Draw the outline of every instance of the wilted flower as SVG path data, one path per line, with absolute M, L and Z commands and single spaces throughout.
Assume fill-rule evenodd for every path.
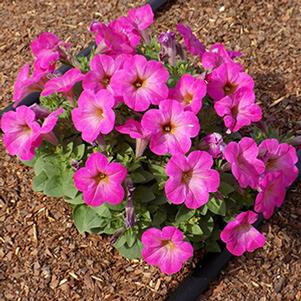
M 150 144 L 150 148 L 156 155 L 163 155 L 167 153 L 174 154 L 178 152 L 186 153 L 191 148 L 191 138 L 198 135 L 200 128 L 198 119 L 194 113 L 184 110 L 183 106 L 178 101 L 172 100 L 165 100 L 160 102 L 159 109 L 152 109 L 143 114 L 141 122 L 143 128 L 151 133 Z
M 182 154 L 178 153 L 172 156 L 172 157 L 168 162 L 166 166 L 166 172 L 169 177 L 165 185 L 165 192 L 168 199 L 170 201 L 174 204 L 180 204 L 184 203 L 189 209 L 195 209 L 200 207 L 208 202 L 210 192 L 216 192 L 219 186 L 220 180 L 219 173 L 211 168 L 213 164 L 213 160 L 210 154 L 204 151 L 193 151 L 186 157 Z
M 257 229 L 251 225 L 256 222 L 257 218 L 257 214 L 251 211 L 239 213 L 233 221 L 230 221 L 222 231 L 220 235 L 221 240 L 226 243 L 226 247 L 229 251 L 231 253 L 236 256 L 241 256 L 245 251 L 252 252 L 256 249 L 263 247 L 265 243 L 265 239 L 264 235 L 260 233 Z
M 259 176 L 264 172 L 265 168 L 264 162 L 258 159 L 258 148 L 255 141 L 251 138 L 247 137 L 243 137 L 238 143 L 234 142 L 230 142 L 226 147 L 224 153 L 225 158 L 231 165 L 231 169 L 234 176 L 237 180 L 242 188 L 249 186 L 255 190 L 258 186 Z
M 78 108 L 74 108 L 72 111 L 72 119 L 74 123 L 76 129 L 82 133 L 82 139 L 87 142 L 91 143 L 97 138 L 99 134 L 107 134 L 113 130 L 114 126 L 115 119 L 115 115 L 113 109 L 112 109 L 115 103 L 115 101 L 111 93 L 103 89 L 96 93 L 96 94 L 90 90 L 86 90 L 82 92 L 78 100 Z
M 218 158 L 222 156 L 226 145 L 223 140 L 222 136 L 218 133 L 213 133 L 206 136 L 202 139 L 200 145 L 199 143 L 199 147 L 201 150 L 205 150 L 207 151 L 211 154 L 213 158 Z
M 142 245 L 143 243 L 142 256 L 143 258 L 148 264 L 156 266 L 160 268 L 161 272 L 168 274 L 172 274 L 176 273 L 181 269 L 183 264 L 193 255 L 193 248 L 191 244 L 184 241 L 183 233 L 175 227 L 171 226 L 167 226 L 160 230 L 155 228 L 151 228 L 145 231 L 142 235 Z
M 74 175 L 74 180 L 75 186 L 78 190 L 83 192 L 83 199 L 86 204 L 90 206 L 99 206 L 106 202 L 112 205 L 116 205 L 122 202 L 124 195 L 124 190 L 121 183 L 125 180 L 127 173 L 127 169 L 122 164 L 113 162 L 114 163 L 109 163 L 108 159 L 102 153 L 94 153 L 89 156 L 84 167 L 76 171 Z
M 166 98 L 168 94 L 168 88 L 166 84 L 169 76 L 168 72 L 161 63 L 153 60 L 147 61 L 145 57 L 141 55 L 136 55 L 125 61 L 122 70 L 117 71 L 113 76 L 111 80 L 111 87 L 117 94 L 122 95 L 125 103 L 128 107 L 136 111 L 144 111 L 149 108 L 150 104 L 158 105 L 160 101 Z

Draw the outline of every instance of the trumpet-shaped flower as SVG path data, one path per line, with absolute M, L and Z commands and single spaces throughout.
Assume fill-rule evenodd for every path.
M 154 15 L 151 6 L 147 4 L 140 7 L 131 9 L 128 12 L 127 19 L 133 24 L 134 24 L 137 29 L 137 30 L 142 31 L 146 30 L 153 22 L 154 18 Z
M 69 70 L 66 73 L 61 76 L 50 80 L 46 83 L 44 88 L 41 94 L 43 96 L 48 96 L 54 93 L 62 92 L 73 104 L 74 100 L 73 88 L 76 83 L 82 81 L 82 80 L 84 76 L 79 69 L 73 68 Z
M 125 180 L 127 173 L 127 169 L 122 164 L 108 161 L 107 157 L 100 153 L 92 153 L 87 160 L 84 167 L 76 171 L 74 175 L 74 180 L 75 186 L 79 191 L 83 192 L 83 199 L 86 204 L 90 206 L 99 206 L 106 202 L 112 205 L 116 205 L 122 202 L 124 195 L 124 190 L 121 183 Z
M 221 240 L 226 243 L 226 247 L 230 253 L 236 256 L 241 256 L 245 252 L 252 252 L 258 248 L 263 247 L 265 243 L 265 239 L 264 235 L 251 225 L 256 222 L 257 218 L 257 214 L 251 211 L 241 212 L 233 221 L 230 221 L 222 231 L 220 235 Z
M 283 183 L 283 177 L 281 172 L 272 172 L 266 174 L 259 184 L 259 192 L 256 198 L 254 210 L 257 212 L 261 212 L 266 219 L 270 218 L 273 214 L 276 207 L 280 208 L 284 201 L 285 197 L 286 191 L 285 187 Z
M 122 95 L 125 103 L 128 107 L 136 111 L 144 111 L 148 109 L 151 103 L 152 104 L 158 105 L 161 100 L 165 99 L 168 95 L 168 88 L 166 84 L 169 76 L 168 72 L 161 63 L 153 60 L 147 61 L 145 57 L 141 55 L 136 55 L 124 62 L 123 69 L 116 72 L 111 79 L 111 87 L 116 93 Z
M 168 274 L 172 274 L 177 273 L 181 269 L 183 265 L 188 259 L 192 257 L 193 253 L 193 248 L 191 244 L 184 241 L 184 237 L 182 232 L 175 227 L 171 226 L 166 226 L 161 230 L 154 228 L 150 228 L 142 234 L 142 245 L 143 243 L 142 256 L 143 258 L 148 264 L 156 266 L 160 268 L 161 272 Z
M 282 173 L 283 177 L 283 182 L 286 187 L 290 186 L 296 178 L 298 174 L 298 170 L 296 166 L 298 159 L 295 148 L 287 143 L 280 143 L 275 139 L 265 139 L 259 146 L 259 156 L 261 160 L 265 163 L 265 173 L 274 172 L 278 171 Z
M 206 84 L 202 79 L 198 79 L 189 74 L 186 74 L 182 76 L 173 89 L 170 89 L 169 98 L 177 100 L 183 105 L 185 109 L 193 112 L 196 114 L 199 112 L 202 106 L 202 100 L 206 94 Z
M 226 145 L 225 144 L 222 137 L 219 133 L 213 133 L 206 136 L 202 139 L 200 144 L 199 147 L 201 150 L 205 150 L 209 152 L 212 156 L 214 158 L 218 158 L 222 156 Z
M 226 96 L 219 101 L 215 102 L 214 107 L 217 114 L 224 119 L 224 123 L 230 132 L 235 132 L 239 130 L 244 126 L 248 126 L 253 122 L 257 122 L 261 120 L 262 116 L 262 112 L 260 106 L 255 103 L 255 95 L 253 91 L 247 88 L 240 88 L 231 96 Z
M 150 148 L 156 155 L 163 155 L 167 153 L 174 154 L 178 152 L 186 153 L 191 148 L 191 137 L 195 137 L 199 134 L 200 127 L 198 119 L 194 113 L 184 110 L 183 106 L 178 101 L 169 99 L 160 102 L 159 109 L 152 109 L 143 114 L 141 122 L 143 128 L 151 133 L 150 144 Z
M 220 101 L 223 97 L 233 95 L 238 89 L 243 87 L 247 88 L 251 90 L 254 88 L 254 82 L 252 78 L 246 73 L 241 71 L 241 66 L 234 63 L 227 62 L 221 65 L 210 73 L 207 78 L 208 80 L 207 90 L 210 97 L 212 97 L 216 101 Z
M 258 148 L 255 141 L 251 138 L 247 137 L 243 137 L 239 143 L 234 142 L 230 142 L 226 147 L 224 153 L 225 159 L 230 163 L 232 172 L 234 176 L 237 180 L 242 188 L 249 186 L 254 189 L 258 187 L 259 176 L 264 172 L 265 168 L 264 162 L 257 158 L 258 154 Z
M 165 185 L 165 192 L 168 199 L 174 204 L 180 204 L 185 203 L 186 206 L 191 209 L 195 209 L 200 207 L 208 202 L 210 192 L 216 192 L 219 186 L 220 180 L 219 173 L 211 168 L 213 164 L 213 160 L 211 155 L 204 151 L 193 151 L 186 157 L 180 153 L 173 155 L 166 165 L 166 172 L 169 177 Z
M 177 26 L 177 30 L 184 40 L 184 44 L 188 51 L 193 55 L 198 56 L 202 56 L 205 51 L 205 47 L 193 33 L 190 27 L 181 23 L 178 23 Z
M 73 109 L 72 114 L 72 119 L 74 123 L 76 129 L 82 133 L 82 139 L 90 143 L 94 142 L 99 135 L 100 134 L 107 134 L 112 131 L 113 127 L 114 127 L 115 117 L 114 111 L 112 109 L 115 103 L 115 101 L 111 93 L 105 90 L 101 90 L 95 94 L 95 93 L 89 90 L 84 90 L 81 94 L 78 100 L 78 108 Z

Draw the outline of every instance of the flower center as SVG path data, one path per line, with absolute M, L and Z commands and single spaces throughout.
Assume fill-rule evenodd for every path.
M 145 81 L 139 78 L 137 78 L 133 84 L 134 88 L 137 90 L 143 86 L 144 82 Z
M 173 132 L 175 127 L 169 122 L 169 123 L 164 124 L 162 125 L 162 129 L 164 133 L 171 133 Z
M 98 184 L 103 181 L 104 181 L 108 180 L 108 176 L 107 175 L 103 173 L 101 173 L 97 174 L 97 175 L 93 177 L 94 181 Z
M 233 84 L 234 83 L 227 82 L 224 87 L 223 89 L 225 94 L 226 95 L 230 95 L 234 93 L 236 89 L 237 85 Z
M 182 179 L 181 179 L 183 184 L 187 184 L 185 185 L 189 184 L 190 181 L 192 177 L 193 173 L 193 172 L 194 171 L 190 170 L 185 172 L 182 174 Z
M 102 119 L 104 117 L 103 110 L 100 108 L 96 108 L 95 112 L 96 116 Z
M 26 135 L 31 135 L 32 134 L 32 130 L 27 124 L 23 124 L 25 125 L 22 125 L 22 132 Z
M 169 240 L 162 240 L 162 246 L 165 247 L 169 248 L 171 250 L 175 249 L 176 247 L 173 241 Z
M 193 95 L 188 92 L 188 94 L 187 92 L 184 96 L 184 101 L 186 105 L 192 104 L 191 103 L 193 99 Z
M 101 81 L 102 85 L 105 87 L 107 87 L 109 85 L 111 77 L 107 75 L 105 75 Z
M 238 114 L 238 106 L 235 106 L 231 108 L 231 112 L 233 116 L 237 116 Z

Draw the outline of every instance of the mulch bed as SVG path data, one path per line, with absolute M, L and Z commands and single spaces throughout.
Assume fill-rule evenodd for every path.
M 46 197 L 31 190 L 32 172 L 17 161 L 7 155 L 1 146 L 0 155 L 0 300 L 132 300 L 163 300 L 167 295 L 190 271 L 194 263 L 187 264 L 184 271 L 174 276 L 165 276 L 156 269 L 146 265 L 141 261 L 129 261 L 120 257 L 105 237 L 91 235 L 84 237 L 78 234 L 70 218 L 71 209 L 61 200 Z M 155 26 L 157 30 L 166 30 L 180 21 L 188 22 L 201 39 L 208 45 L 218 41 L 226 43 L 229 47 L 243 51 L 245 55 L 242 60 L 248 71 L 255 78 L 257 99 L 263 106 L 269 122 L 284 132 L 291 131 L 300 132 L 301 95 L 301 63 L 300 50 L 301 33 L 298 1 L 216 1 L 182 0 L 168 6 L 164 13 L 160 12 Z M 262 228 L 267 237 L 267 244 L 263 249 L 234 260 L 200 300 L 301 300 L 301 221 L 301 186 L 299 182 L 288 196 L 284 207 L 267 223 Z M 51 1 L 20 0 L 16 1 L 4 0 L 0 2 L 1 29 L 0 34 L 0 64 L 1 108 L 9 103 L 12 95 L 13 82 L 20 67 L 30 59 L 29 46 L 31 39 L 43 31 L 52 31 L 81 48 L 92 40 L 86 29 L 92 19 L 100 19 L 107 21 L 126 12 L 128 8 L 139 5 L 143 1 L 111 0 L 93 1 L 81 0 Z

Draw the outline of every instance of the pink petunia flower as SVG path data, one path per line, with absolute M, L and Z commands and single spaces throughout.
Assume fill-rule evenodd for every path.
M 295 166 L 298 161 L 296 150 L 294 147 L 286 143 L 280 143 L 275 139 L 265 139 L 259 146 L 259 157 L 265 164 L 265 173 L 274 172 L 278 171 L 282 173 L 283 177 L 283 182 L 286 187 L 290 186 L 296 178 L 298 174 L 298 168 Z
M 232 173 L 237 180 L 239 184 L 243 189 L 249 186 L 254 189 L 256 189 L 258 185 L 259 177 L 265 170 L 264 162 L 257 158 L 258 154 L 258 148 L 255 141 L 251 138 L 247 137 L 243 137 L 239 143 L 234 142 L 230 142 L 226 147 L 224 153 L 225 158 L 231 165 Z
M 166 84 L 169 77 L 169 73 L 160 62 L 154 61 L 147 61 L 145 57 L 141 55 L 136 55 L 124 62 L 123 69 L 116 72 L 111 79 L 111 87 L 116 93 L 123 96 L 125 104 L 130 108 L 136 111 L 144 111 L 148 109 L 151 103 L 152 104 L 158 105 L 161 100 L 165 99 L 168 95 L 168 88 Z
M 266 174 L 259 184 L 259 192 L 256 198 L 254 210 L 257 212 L 262 212 L 264 217 L 268 219 L 272 216 L 276 207 L 280 208 L 284 201 L 285 197 L 286 191 L 283 181 L 282 172 L 272 172 Z
M 233 221 L 230 221 L 222 231 L 220 235 L 221 240 L 226 243 L 226 247 L 230 253 L 236 256 L 240 256 L 247 251 L 252 253 L 255 249 L 263 247 L 266 241 L 264 235 L 251 225 L 256 222 L 257 218 L 257 214 L 251 211 L 239 213 Z
M 180 34 L 183 37 L 185 46 L 190 53 L 195 56 L 202 56 L 205 51 L 205 47 L 193 33 L 190 27 L 181 23 L 178 23 L 177 26 L 177 30 Z
M 84 167 L 76 171 L 74 175 L 74 183 L 76 188 L 83 193 L 83 199 L 86 204 L 90 206 L 99 206 L 106 202 L 112 205 L 116 205 L 121 203 L 124 197 L 124 190 L 121 183 L 125 180 L 127 173 L 127 169 L 122 164 L 113 162 L 114 163 L 109 162 L 106 156 L 100 153 L 94 153 L 89 156 Z
M 151 151 L 158 155 L 163 155 L 167 153 L 174 154 L 178 152 L 186 153 L 191 148 L 191 137 L 195 137 L 198 135 L 200 128 L 199 121 L 194 113 L 184 110 L 183 106 L 178 101 L 172 100 L 165 100 L 160 102 L 159 109 L 152 109 L 143 114 L 141 122 L 143 128 L 151 133 L 150 146 Z
M 204 52 L 202 56 L 202 64 L 205 69 L 210 70 L 214 69 L 218 67 L 222 64 L 228 62 L 233 63 L 233 59 L 242 55 L 239 51 L 235 51 L 227 50 L 224 46 L 223 44 L 217 43 L 210 47 L 209 51 Z
M 206 94 L 206 84 L 202 79 L 198 79 L 189 74 L 184 74 L 179 80 L 174 88 L 170 89 L 169 98 L 177 100 L 183 105 L 185 109 L 193 112 L 196 114 L 199 112 L 202 106 L 202 100 Z
M 208 151 L 213 158 L 219 158 L 223 156 L 223 153 L 226 145 L 223 140 L 222 136 L 218 133 L 214 133 L 206 135 L 203 139 L 202 138 L 200 145 L 199 143 L 199 147 L 201 150 L 205 150 Z
M 14 103 L 14 107 L 15 107 L 21 102 L 24 97 L 33 92 L 39 92 L 43 90 L 44 86 L 48 79 L 47 78 L 48 72 L 34 73 L 30 78 L 29 74 L 30 70 L 30 65 L 26 63 L 20 70 L 14 85 L 14 93 L 13 97 Z
M 213 164 L 213 160 L 211 155 L 204 151 L 193 151 L 186 157 L 182 154 L 178 153 L 169 160 L 166 166 L 166 172 L 169 177 L 165 185 L 165 192 L 168 199 L 174 204 L 180 204 L 185 203 L 186 207 L 193 209 L 199 208 L 208 202 L 210 192 L 216 192 L 220 183 L 219 173 L 211 168 Z
M 73 87 L 74 87 L 76 83 L 81 82 L 84 77 L 80 70 L 76 68 L 69 69 L 66 73 L 59 77 L 51 79 L 46 83 L 44 88 L 41 94 L 43 96 L 48 96 L 54 93 L 58 93 L 59 92 L 63 93 L 72 104 L 74 103 L 74 98 Z
M 217 114 L 221 117 L 223 117 L 225 126 L 228 128 L 229 132 L 236 132 L 244 126 L 248 126 L 253 122 L 257 122 L 261 120 L 262 116 L 262 112 L 260 106 L 255 103 L 255 95 L 253 91 L 247 88 L 239 88 L 234 94 L 230 96 L 226 96 L 219 101 L 215 102 L 214 107 Z
M 128 13 L 127 17 L 130 22 L 135 25 L 135 26 L 139 31 L 143 31 L 147 29 L 150 25 L 152 25 L 154 21 L 154 15 L 151 6 L 148 4 L 146 4 L 140 7 L 136 8 L 134 8 L 129 10 Z
M 160 268 L 161 272 L 168 274 L 173 274 L 178 272 L 186 261 L 193 256 L 193 247 L 189 242 L 185 242 L 183 234 L 180 230 L 175 227 L 171 226 L 165 226 L 162 230 L 151 228 L 145 231 L 142 235 L 142 245 L 143 243 L 142 256 L 143 258 L 148 264 L 156 266 Z
M 106 90 L 101 90 L 95 94 L 95 93 L 89 90 L 84 90 L 81 94 L 78 100 L 78 108 L 72 109 L 72 119 L 74 123 L 76 129 L 82 133 L 82 139 L 90 143 L 94 142 L 97 137 L 101 134 L 107 134 L 113 130 L 115 119 L 115 115 L 113 109 L 112 109 L 115 103 L 115 101 L 111 93 Z
M 217 68 L 212 71 L 207 77 L 208 81 L 207 90 L 210 97 L 212 97 L 216 101 L 220 101 L 223 97 L 232 95 L 240 88 L 244 87 L 250 89 L 248 90 L 253 90 L 254 86 L 254 82 L 252 78 L 246 73 L 241 71 L 241 67 L 239 65 L 232 63 L 224 63 Z

